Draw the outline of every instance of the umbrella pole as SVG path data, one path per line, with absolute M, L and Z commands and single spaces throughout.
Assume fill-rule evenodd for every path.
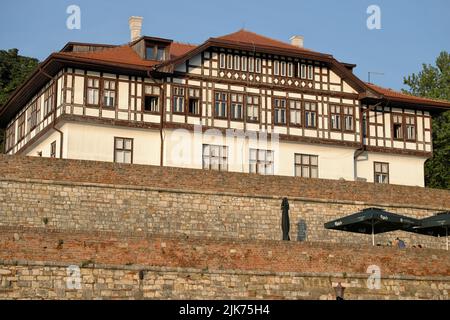
M 374 230 L 374 223 L 372 220 L 372 243 L 374 247 L 375 245 Z

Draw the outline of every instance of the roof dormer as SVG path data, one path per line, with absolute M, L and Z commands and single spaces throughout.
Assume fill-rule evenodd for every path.
M 173 41 L 169 39 L 158 38 L 154 37 L 148 37 L 144 36 L 131 43 L 131 46 L 134 50 L 142 59 L 149 60 L 158 61 L 162 62 L 170 59 L 170 46 Z

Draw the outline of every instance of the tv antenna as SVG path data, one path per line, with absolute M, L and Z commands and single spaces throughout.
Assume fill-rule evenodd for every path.
M 371 83 L 371 74 L 376 75 L 384 75 L 384 73 L 377 72 L 373 72 L 369 71 L 368 74 L 368 82 Z

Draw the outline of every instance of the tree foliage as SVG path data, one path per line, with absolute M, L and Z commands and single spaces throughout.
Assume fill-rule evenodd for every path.
M 450 189 L 450 110 L 439 114 L 433 114 L 433 123 L 432 127 L 433 133 L 433 157 L 426 162 L 425 167 L 425 174 L 426 184 L 428 187 Z M 403 79 L 405 84 L 411 88 L 404 91 L 414 95 L 450 101 L 450 53 L 443 51 L 436 60 L 436 65 L 423 64 L 422 69 L 418 74 L 413 74 Z
M 0 109 L 17 87 L 21 85 L 37 67 L 38 63 L 37 59 L 28 57 L 20 56 L 18 49 L 11 49 L 9 50 L 0 50 Z M 4 140 L 4 132 L 3 128 L 0 128 L 0 153 L 4 150 L 3 146 Z

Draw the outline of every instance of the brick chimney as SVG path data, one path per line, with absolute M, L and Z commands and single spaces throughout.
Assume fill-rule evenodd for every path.
M 299 35 L 295 35 L 291 37 L 290 40 L 291 45 L 301 48 L 303 48 L 304 44 L 304 37 Z
M 141 17 L 135 16 L 133 16 L 129 18 L 129 25 L 131 33 L 131 41 L 137 40 L 137 39 L 141 37 L 142 24 L 143 18 Z

